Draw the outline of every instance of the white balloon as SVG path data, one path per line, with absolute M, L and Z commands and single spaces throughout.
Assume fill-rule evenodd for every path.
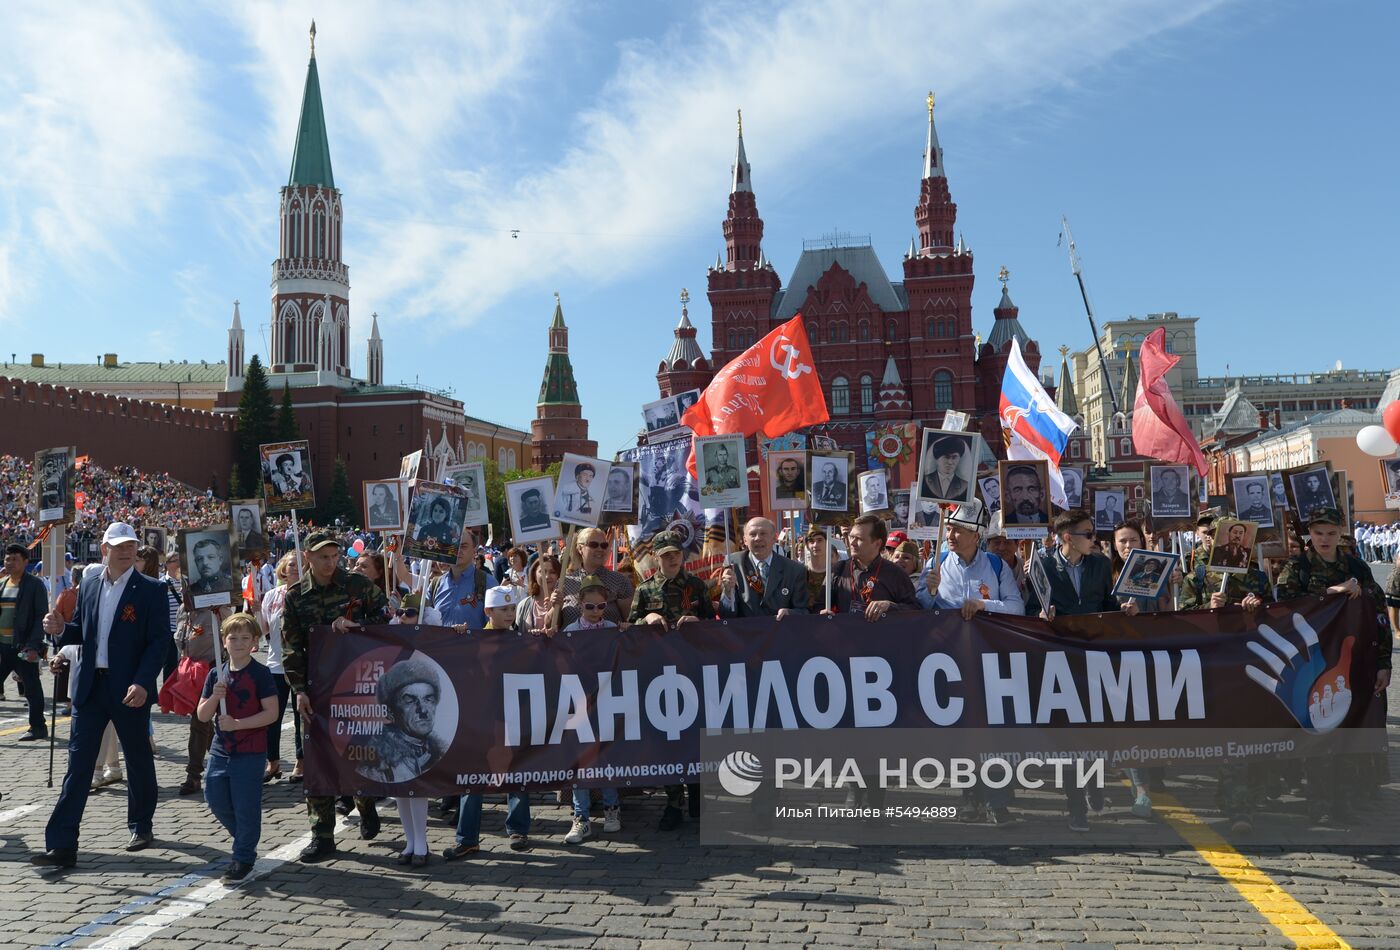
M 1356 440 L 1358 447 L 1369 456 L 1378 457 L 1386 457 L 1395 453 L 1398 447 L 1396 442 L 1382 426 L 1376 425 L 1371 425 L 1363 428 L 1357 433 Z

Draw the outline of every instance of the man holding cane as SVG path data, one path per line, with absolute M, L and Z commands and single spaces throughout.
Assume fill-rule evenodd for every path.
M 72 675 L 75 680 L 68 766 L 60 795 L 46 829 L 46 853 L 30 858 L 33 864 L 71 869 L 76 863 L 79 828 L 90 788 L 90 778 L 104 731 L 110 722 L 117 731 L 128 769 L 128 824 L 131 835 L 126 851 L 140 851 L 150 846 L 157 791 L 153 754 L 149 743 L 150 705 L 156 695 L 155 682 L 170 646 L 169 606 L 164 585 L 135 571 L 138 538 L 132 526 L 116 521 L 105 530 L 102 545 L 106 568 L 82 587 L 74 622 L 65 624 L 60 614 L 50 611 L 43 619 L 43 631 L 59 638 L 59 645 L 80 644 L 82 649 Z

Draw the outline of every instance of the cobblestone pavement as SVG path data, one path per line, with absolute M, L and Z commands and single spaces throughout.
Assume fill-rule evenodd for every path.
M 384 830 L 378 841 L 359 841 L 353 819 L 343 823 L 338 860 L 304 867 L 291 860 L 308 831 L 298 785 L 267 786 L 260 865 L 237 889 L 218 883 L 229 844 L 201 801 L 174 793 L 183 776 L 186 720 L 157 715 L 161 800 L 156 819 L 157 847 L 126 855 L 124 785 L 93 793 L 87 813 L 79 868 L 56 876 L 40 875 L 26 860 L 38 848 L 57 789 L 46 788 L 47 744 L 18 745 L 24 713 L 11 685 L 9 702 L 0 703 L 0 916 L 0 946 L 200 947 L 218 944 L 321 948 L 446 947 L 472 943 L 531 943 L 548 947 L 713 948 L 716 943 L 889 947 L 1034 944 L 1048 946 L 1400 946 L 1400 852 L 1377 844 L 1376 828 L 1400 824 L 1400 783 L 1386 787 L 1374 820 L 1356 822 L 1350 846 L 1329 852 L 1228 845 L 1203 826 L 1176 846 L 1138 850 L 1015 848 L 961 850 L 891 847 L 824 849 L 704 848 L 691 821 L 669 835 L 655 831 L 661 796 L 625 800 L 623 832 L 573 847 L 562 844 L 569 812 L 549 795 L 535 795 L 534 850 L 513 854 L 501 835 L 505 809 L 499 798 L 485 809 L 483 852 L 474 859 L 413 871 L 391 863 L 402 841 L 393 806 L 383 803 Z M 452 842 L 451 830 L 434 817 L 429 834 L 438 851 Z M 1400 726 L 1400 707 L 1392 689 L 1391 727 Z M 1121 792 L 1113 807 L 1121 811 L 1129 803 Z

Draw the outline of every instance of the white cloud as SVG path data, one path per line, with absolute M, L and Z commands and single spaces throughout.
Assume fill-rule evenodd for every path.
M 876 15 L 868 5 L 828 0 L 775 7 L 712 4 L 666 36 L 625 46 L 616 69 L 589 108 L 576 116 L 557 160 L 523 169 L 517 164 L 490 166 L 473 143 L 479 114 L 502 116 L 502 98 L 536 66 L 527 56 L 548 35 L 540 17 L 508 5 L 481 19 L 482 35 L 457 36 L 441 24 L 437 6 L 403 23 L 361 5 L 356 23 L 335 26 L 338 65 L 321 64 L 328 111 L 350 118 L 358 141 L 371 147 L 336 165 L 347 196 L 347 252 L 358 299 L 402 317 L 470 322 L 517 290 L 583 282 L 600 285 L 653 262 L 663 249 L 713 225 L 723 201 L 733 146 L 734 108 L 742 105 L 762 208 L 764 183 L 803 178 L 803 167 L 871 136 L 889 137 L 894 122 L 908 131 L 911 183 L 918 167 L 923 92 L 935 85 L 945 114 L 1012 103 L 1064 83 L 1133 44 L 1189 21 L 1216 5 L 1214 0 L 1145 0 L 1129 4 L 1011 2 L 884 4 Z M 277 105 L 279 156 L 288 154 L 294 120 L 287 90 L 301 88 L 303 62 L 286 50 L 290 15 L 263 6 L 252 31 L 277 75 L 269 96 Z
M 0 196 L 5 201 L 0 217 L 0 319 L 15 309 L 16 298 L 34 290 L 26 281 L 49 260 L 57 260 L 72 273 L 91 269 L 91 254 L 113 261 L 131 248 L 130 237 L 156 225 L 173 194 L 196 182 L 200 165 L 196 160 L 208 147 L 195 60 L 152 7 L 135 1 L 84 7 L 81 11 L 61 5 L 34 3 L 7 7 L 0 41 L 0 165 Z

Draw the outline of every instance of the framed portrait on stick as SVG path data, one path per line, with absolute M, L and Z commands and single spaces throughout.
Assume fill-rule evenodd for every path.
M 381 480 L 367 480 L 363 484 L 366 530 L 397 533 L 405 530 L 404 522 L 405 504 L 405 481 L 398 479 L 385 479 Z
M 406 480 L 419 478 L 423 454 L 423 450 L 417 450 L 402 457 L 401 461 L 399 477 Z
M 808 452 L 806 479 L 809 486 L 808 499 L 813 524 L 843 524 L 857 513 L 856 485 L 852 483 L 855 473 L 855 453 L 839 450 L 823 450 Z
M 743 436 L 731 434 L 695 437 L 695 458 L 701 505 L 704 508 L 731 508 L 748 506 L 749 497 Z
M 602 511 L 603 491 L 612 463 L 567 452 L 562 459 L 556 492 L 552 500 L 553 517 L 556 521 L 581 527 L 593 527 L 597 525 Z
M 57 447 L 36 452 L 34 459 L 34 483 L 36 499 L 35 520 L 39 525 L 49 524 L 72 523 L 76 516 L 76 447 Z
M 238 586 L 234 574 L 236 562 L 231 533 L 227 526 L 181 530 L 178 535 L 178 549 L 192 606 L 196 609 L 230 605 L 233 601 L 233 595 Z
M 922 444 L 916 486 L 916 497 L 921 500 L 955 504 L 971 500 L 974 494 L 977 451 L 976 434 L 925 429 L 922 433 Z
M 769 509 L 775 511 L 802 510 L 808 507 L 806 480 L 806 450 L 777 450 L 768 452 L 767 463 L 767 484 Z
M 1261 474 L 1233 474 L 1229 475 L 1230 495 L 1233 501 L 1233 509 L 1237 518 L 1253 522 L 1261 529 L 1271 529 L 1275 527 L 1275 517 L 1269 473 Z
M 1112 592 L 1116 596 L 1129 596 L 1154 600 L 1162 596 L 1169 582 L 1177 559 L 1170 553 L 1133 548 L 1125 562 Z
M 1400 455 L 1390 458 L 1378 460 L 1380 467 L 1382 489 L 1386 508 L 1391 509 L 1400 508 Z
M 1187 465 L 1147 464 L 1145 474 L 1148 479 L 1153 523 L 1173 521 L 1189 521 L 1192 517 L 1192 502 L 1190 492 L 1190 469 Z
M 420 480 L 413 486 L 403 555 L 407 557 L 416 557 L 448 564 L 455 563 L 464 527 L 465 507 L 465 492 L 457 486 Z
M 977 480 L 978 488 L 978 493 L 981 497 L 989 517 L 1001 514 L 1001 481 L 997 474 L 993 473 L 987 475 L 979 476 Z
M 891 529 L 906 530 L 910 519 L 910 489 L 900 489 L 890 491 L 891 513 Z
M 637 522 L 639 480 L 637 462 L 615 460 L 610 466 L 604 487 L 599 526 L 606 526 L 632 524 Z
M 263 496 L 268 514 L 316 507 L 308 440 L 259 445 L 259 449 L 263 486 Z
M 1333 489 L 1330 465 L 1324 462 L 1301 466 L 1286 470 L 1285 476 L 1291 508 L 1297 515 L 1301 523 L 1306 524 L 1307 519 L 1315 509 L 1326 507 L 1339 508 Z
M 1215 523 L 1208 560 L 1208 569 L 1224 573 L 1243 573 L 1248 571 L 1258 527 L 1254 522 L 1235 519 L 1218 519 Z
M 486 497 L 486 484 L 485 463 L 479 460 L 445 467 L 442 478 L 446 483 L 455 485 L 463 490 L 466 500 L 464 522 L 466 526 L 481 526 L 489 523 L 489 512 Z
M 1002 525 L 1009 539 L 1042 539 L 1050 532 L 1050 480 L 1048 462 L 1044 460 L 1003 460 L 998 463 L 998 478 L 1001 488 L 1001 505 Z
M 1066 494 L 1067 510 L 1084 507 L 1084 467 L 1075 465 L 1061 465 L 1060 470 Z
M 555 493 L 554 479 L 549 475 L 505 483 L 506 496 L 512 539 L 515 545 L 562 537 L 563 532 L 559 522 L 551 519 L 549 504 Z
M 859 492 L 859 509 L 861 514 L 875 514 L 883 516 L 889 513 L 891 509 L 887 469 L 879 468 L 860 473 L 857 477 Z
M 1095 487 L 1092 494 L 1094 507 L 1093 518 L 1095 530 L 1101 533 L 1111 533 L 1119 523 L 1124 522 L 1125 516 L 1126 489 L 1120 488 L 1101 488 Z
M 942 516 L 941 504 L 936 501 L 916 498 L 911 490 L 906 532 L 909 538 L 916 540 L 934 540 L 938 537 Z
M 229 501 L 229 522 L 233 532 L 235 547 L 241 557 L 248 558 L 261 558 L 268 553 L 268 544 L 263 521 L 263 500 L 258 498 L 233 500 Z
M 165 528 L 154 526 L 145 526 L 139 531 L 143 546 L 150 547 L 164 555 L 166 554 L 167 532 Z

